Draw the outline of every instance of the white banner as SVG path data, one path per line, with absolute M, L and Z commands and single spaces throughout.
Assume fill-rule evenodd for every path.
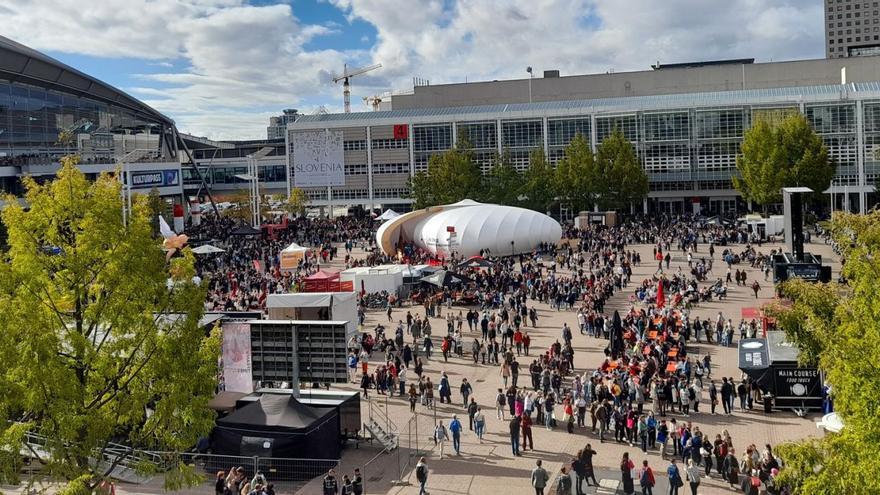
M 295 187 L 343 186 L 345 184 L 344 163 L 343 135 L 341 131 L 332 131 L 322 130 L 318 131 L 299 132 L 293 133 L 293 171 Z
M 253 393 L 251 341 L 250 325 L 238 323 L 222 324 L 223 335 L 222 352 L 224 382 L 226 391 L 249 393 Z

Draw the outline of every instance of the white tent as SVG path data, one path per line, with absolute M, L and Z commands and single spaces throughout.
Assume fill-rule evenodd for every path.
M 301 246 L 294 242 L 280 252 L 280 268 L 283 270 L 294 270 L 297 268 L 299 261 L 305 257 L 309 249 Z
M 396 293 L 403 284 L 404 268 L 409 265 L 383 265 L 375 267 L 357 267 L 345 270 L 340 273 L 340 281 L 352 281 L 353 285 L 353 290 L 356 292 L 363 290 L 369 293 L 374 293 L 385 291 L 392 294 Z
M 214 246 L 209 244 L 205 244 L 192 249 L 192 253 L 198 255 L 221 253 L 225 252 L 225 250 Z
M 382 224 L 377 231 L 377 242 L 386 254 L 395 254 L 398 246 L 410 242 L 432 253 L 444 256 L 452 254 L 468 257 L 480 254 L 481 250 L 488 250 L 491 255 L 507 255 L 532 252 L 540 243 L 557 243 L 561 237 L 562 229 L 558 222 L 545 214 L 521 208 L 479 203 L 469 200 L 456 203 L 408 213 Z
M 400 216 L 400 214 L 390 209 L 388 209 L 375 219 L 382 221 L 390 220 L 396 218 Z
M 348 339 L 357 332 L 357 303 L 355 294 L 351 292 L 326 292 L 324 293 L 303 293 L 271 294 L 267 297 L 266 304 L 269 320 L 290 320 L 347 321 L 346 332 Z

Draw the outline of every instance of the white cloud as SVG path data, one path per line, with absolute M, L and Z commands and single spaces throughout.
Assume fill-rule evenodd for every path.
M 818 0 L 473 0 L 407 0 L 403 9 L 401 0 L 329 0 L 351 21 L 365 21 L 376 28 L 375 42 L 370 46 L 371 37 L 357 35 L 364 48 L 350 51 L 311 49 L 309 43 L 329 34 L 345 34 L 347 27 L 333 22 L 303 24 L 296 18 L 298 4 L 252 5 L 246 0 L 103 0 L 99 2 L 0 0 L 5 35 L 34 48 L 106 57 L 136 57 L 163 72 L 139 75 L 136 87 L 124 88 L 175 119 L 182 130 L 217 138 L 252 138 L 264 136 L 268 116 L 283 108 L 313 109 L 322 104 L 337 111 L 341 103 L 341 89 L 329 80 L 344 64 L 382 63 L 384 68 L 353 80 L 353 109 L 366 109 L 361 98 L 388 89 L 407 89 L 415 75 L 437 83 L 525 77 L 525 67 L 562 70 L 563 74 L 647 69 L 651 63 L 751 57 L 764 60 L 823 57 L 823 4 Z

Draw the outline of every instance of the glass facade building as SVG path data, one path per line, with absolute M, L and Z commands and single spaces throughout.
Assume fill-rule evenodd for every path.
M 527 170 L 531 151 L 542 149 L 554 165 L 562 157 L 566 146 L 580 133 L 594 149 L 617 129 L 631 142 L 650 181 L 649 199 L 642 206 L 645 211 L 723 213 L 747 207 L 733 187 L 732 178 L 737 174 L 736 163 L 744 134 L 759 119 L 776 123 L 792 113 L 802 113 L 825 142 L 838 169 L 831 190 L 842 195 L 845 186 L 854 210 L 876 204 L 876 194 L 871 192 L 880 172 L 880 83 L 859 83 L 842 86 L 830 85 L 568 101 L 439 108 L 423 108 L 365 113 L 305 116 L 288 127 L 288 134 L 303 130 L 345 127 L 369 130 L 384 126 L 407 125 L 413 138 L 409 151 L 412 174 L 426 169 L 431 155 L 453 148 L 455 141 L 466 141 L 483 173 L 488 172 L 495 157 L 507 152 L 518 170 Z M 382 202 L 388 203 L 388 188 L 383 188 Z M 367 169 L 376 175 L 376 169 L 367 162 Z M 394 199 L 407 203 L 405 195 Z

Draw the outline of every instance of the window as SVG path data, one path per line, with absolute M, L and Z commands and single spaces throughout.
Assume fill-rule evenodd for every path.
M 610 136 L 615 129 L 620 129 L 627 140 L 633 143 L 637 142 L 639 138 L 638 122 L 635 115 L 628 115 L 624 116 L 597 117 L 596 121 L 597 131 L 597 142 L 601 143 L 606 137 Z
M 409 147 L 409 143 L 408 139 L 373 139 L 370 147 L 374 150 L 389 149 L 406 149 Z
M 690 132 L 689 116 L 687 112 L 678 112 L 674 113 L 665 113 L 643 114 L 645 141 L 658 141 L 685 140 L 689 138 Z
M 441 151 L 449 149 L 453 146 L 451 124 L 434 125 L 414 126 L 413 130 L 414 138 L 414 151 Z
M 820 106 L 808 106 L 805 110 L 805 115 L 817 133 L 821 134 L 842 133 L 848 133 L 855 132 L 855 107 L 852 105 L 834 105 Z
M 526 121 L 506 121 L 502 122 L 502 146 L 506 148 L 539 147 L 543 146 L 543 130 L 542 121 L 538 120 L 530 120 Z
M 548 146 L 567 146 L 575 136 L 579 134 L 583 136 L 589 144 L 591 140 L 591 124 L 589 116 L 584 118 L 560 119 L 548 119 Z
M 474 149 L 497 149 L 497 125 L 495 121 L 482 122 L 464 123 L 457 124 L 457 133 L 459 139 L 466 139 L 470 146 Z
M 346 176 L 366 175 L 368 171 L 367 164 L 344 164 L 344 172 Z
M 372 171 L 374 175 L 383 174 L 410 174 L 410 167 L 409 163 L 401 163 L 379 164 L 374 163 L 372 167 Z
M 343 147 L 344 151 L 355 151 L 366 150 L 366 140 L 353 140 L 351 141 L 343 141 Z
M 744 115 L 742 109 L 698 111 L 696 117 L 697 139 L 712 139 L 735 138 L 742 137 L 744 125 Z

